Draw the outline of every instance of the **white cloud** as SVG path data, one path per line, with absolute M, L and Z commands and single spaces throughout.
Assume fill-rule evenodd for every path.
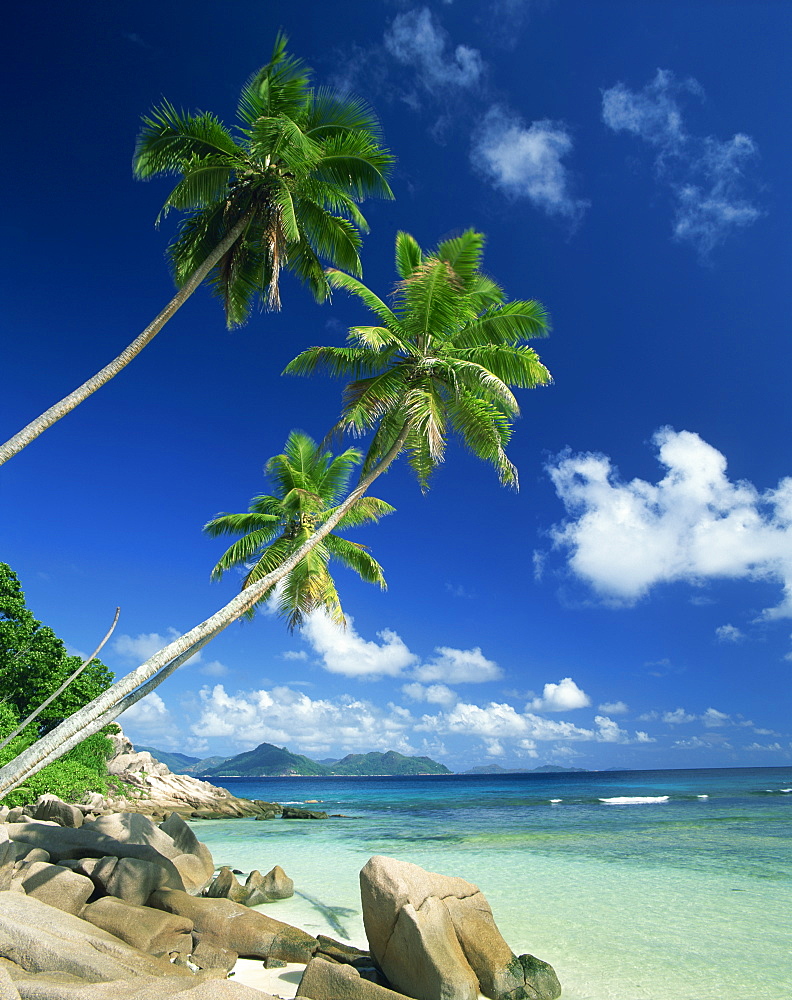
M 113 649 L 115 653 L 128 659 L 144 662 L 164 647 L 179 637 L 181 633 L 171 626 L 164 635 L 157 633 L 141 633 L 134 637 L 126 634 L 119 635 L 113 643 Z M 200 652 L 194 655 L 200 659 Z
M 118 717 L 118 723 L 133 742 L 151 744 L 156 742 L 165 748 L 178 746 L 181 739 L 176 723 L 164 702 L 157 692 L 153 692 L 137 702 Z
M 779 606 L 763 611 L 763 619 L 792 616 L 792 478 L 783 479 L 776 489 L 761 493 L 749 482 L 728 480 L 725 457 L 694 433 L 663 428 L 654 435 L 661 463 L 669 471 L 656 485 L 639 479 L 623 482 L 606 455 L 562 453 L 549 467 L 550 477 L 571 518 L 551 530 L 556 547 L 567 551 L 569 568 L 611 603 L 631 605 L 660 583 L 684 581 L 694 585 L 717 579 L 773 580 L 782 585 L 785 594 Z
M 458 702 L 458 695 L 444 684 L 436 684 L 425 686 L 416 682 L 402 685 L 402 693 L 412 701 L 424 702 L 450 706 Z
M 470 88 L 478 84 L 483 74 L 483 63 L 478 50 L 460 44 L 450 53 L 446 52 L 447 35 L 426 6 L 397 15 L 385 35 L 385 47 L 401 63 L 415 67 L 421 82 L 427 89 L 447 87 Z
M 656 742 L 655 738 L 651 737 L 647 732 L 643 731 L 636 731 L 635 734 L 636 742 L 643 743 Z
M 702 716 L 702 720 L 707 728 L 715 728 L 725 725 L 731 721 L 730 715 L 713 708 L 708 708 Z
M 500 741 L 496 739 L 487 741 L 486 748 L 486 754 L 491 757 L 495 757 L 504 756 L 505 751 Z
M 603 703 L 598 706 L 599 711 L 607 715 L 620 714 L 626 714 L 629 710 L 628 705 L 622 701 L 613 702 Z
M 509 196 L 528 199 L 537 207 L 552 215 L 561 215 L 574 222 L 578 220 L 589 203 L 573 198 L 569 173 L 562 160 L 571 153 L 573 146 L 571 137 L 563 124 L 547 120 L 535 121 L 527 128 L 519 117 L 506 108 L 496 105 L 489 109 L 473 139 L 471 158 L 473 165 L 487 176 L 494 185 Z
M 616 722 L 608 717 L 597 715 L 594 721 L 598 728 L 598 739 L 603 742 L 618 743 L 625 743 L 630 742 L 629 734 L 624 730 L 620 728 Z
M 784 750 L 781 744 L 777 742 L 771 744 L 763 745 L 755 742 L 751 744 L 744 746 L 743 749 L 748 751 L 771 752 L 783 752 Z
M 692 135 L 686 128 L 678 98 L 686 93 L 703 96 L 702 88 L 694 80 L 678 81 L 670 71 L 658 70 L 653 80 L 640 91 L 631 91 L 621 82 L 602 93 L 602 117 L 606 125 L 615 131 L 627 131 L 643 139 L 655 149 L 655 168 L 670 188 L 675 199 L 674 235 L 679 239 L 689 241 L 705 256 L 735 229 L 751 224 L 761 215 L 760 210 L 743 195 L 745 169 L 758 155 L 756 144 L 749 136 L 737 132 L 729 141 Z
M 347 616 L 347 629 L 334 624 L 322 609 L 308 616 L 301 634 L 322 658 L 324 667 L 330 672 L 352 677 L 367 677 L 398 676 L 417 660 L 397 634 L 388 628 L 376 633 L 381 642 L 364 640 L 355 630 L 351 616 Z
M 662 714 L 662 721 L 668 724 L 675 725 L 689 723 L 697 720 L 697 716 L 688 713 L 681 707 L 673 711 L 668 711 Z
M 406 735 L 414 721 L 408 710 L 398 706 L 378 707 L 369 702 L 346 695 L 331 699 L 315 699 L 286 687 L 241 692 L 231 695 L 219 684 L 200 692 L 202 705 L 201 716 L 191 729 L 194 735 L 203 738 L 222 737 L 248 749 L 264 742 L 300 748 L 303 753 L 323 753 L 334 747 L 346 752 L 393 749 L 403 753 L 416 753 Z
M 737 627 L 730 624 L 726 624 L 716 628 L 715 633 L 718 641 L 723 642 L 737 643 L 741 641 L 745 638 L 745 634 Z
M 586 707 L 591 704 L 590 697 L 568 676 L 557 683 L 545 683 L 542 698 L 535 698 L 528 707 L 536 711 L 544 711 L 561 712 Z
M 423 682 L 440 681 L 451 684 L 460 683 L 476 683 L 497 680 L 502 677 L 502 671 L 496 663 L 484 657 L 479 647 L 463 650 L 450 647 L 436 647 L 435 651 L 438 655 L 428 662 L 415 667 L 413 673 L 416 679 Z
M 627 743 L 634 741 L 614 721 L 600 715 L 595 718 L 596 729 L 581 728 L 570 723 L 549 720 L 529 712 L 519 713 L 510 704 L 491 702 L 485 706 L 459 702 L 451 710 L 433 716 L 425 714 L 415 727 L 416 731 L 430 731 L 438 734 L 459 733 L 494 740 L 516 738 L 524 748 L 531 749 L 535 741 L 586 741 Z
M 538 758 L 539 754 L 536 748 L 536 743 L 533 739 L 527 739 L 520 740 L 518 744 L 519 749 L 518 752 L 518 756 L 526 756 L 530 758 Z
M 305 661 L 308 657 L 307 653 L 303 650 L 287 650 L 282 653 L 281 656 L 284 660 L 294 660 L 292 661 L 300 660 Z

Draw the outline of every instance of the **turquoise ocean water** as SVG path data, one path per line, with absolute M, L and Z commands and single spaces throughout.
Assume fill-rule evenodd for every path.
M 324 822 L 273 820 L 196 821 L 196 833 L 211 849 L 216 861 L 246 872 L 280 864 L 295 881 L 295 898 L 267 905 L 266 912 L 289 923 L 365 946 L 358 887 L 358 872 L 372 854 L 388 855 L 476 883 L 487 896 L 501 931 L 515 953 L 530 952 L 553 964 L 560 978 L 564 1000 L 789 1000 L 792 996 L 792 767 L 475 776 L 426 776 L 402 778 L 217 779 L 238 796 L 302 805 L 344 815 Z

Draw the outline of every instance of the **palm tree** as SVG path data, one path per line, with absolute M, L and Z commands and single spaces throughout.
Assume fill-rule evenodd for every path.
M 239 126 L 234 133 L 210 113 L 185 114 L 166 101 L 143 120 L 132 163 L 136 177 L 146 180 L 162 174 L 180 177 L 164 204 L 160 218 L 173 209 L 188 213 L 168 251 L 178 291 L 161 312 L 127 348 L 107 366 L 0 446 L 1 465 L 109 380 L 138 355 L 204 280 L 208 280 L 222 301 L 229 328 L 245 323 L 257 299 L 271 308 L 280 307 L 279 276 L 288 267 L 322 302 L 330 292 L 323 261 L 360 274 L 360 232 L 368 227 L 356 203 L 369 196 L 393 197 L 386 180 L 393 158 L 383 147 L 376 117 L 363 101 L 311 86 L 311 70 L 286 52 L 286 36 L 278 35 L 270 61 L 243 86 L 238 108 Z
M 359 326 L 350 330 L 351 347 L 316 347 L 300 354 L 286 369 L 294 373 L 309 373 L 321 367 L 354 380 L 345 391 L 343 410 L 336 430 L 357 433 L 375 429 L 358 484 L 313 533 L 276 569 L 245 588 L 223 608 L 161 650 L 0 770 L 0 796 L 95 732 L 148 693 L 228 625 L 246 613 L 321 542 L 405 449 L 423 487 L 433 466 L 443 459 L 448 430 L 455 431 L 475 454 L 493 464 L 504 482 L 517 487 L 517 471 L 504 453 L 518 406 L 509 386 L 532 387 L 549 383 L 550 375 L 524 339 L 546 335 L 549 323 L 541 305 L 533 301 L 506 302 L 503 290 L 480 270 L 484 237 L 473 230 L 440 244 L 434 252 L 425 255 L 411 235 L 399 233 L 396 240 L 396 265 L 399 276 L 393 309 L 353 277 L 332 270 L 327 277 L 332 286 L 356 293 L 381 322 L 381 326 Z
M 350 330 L 348 347 L 315 347 L 303 352 L 286 367 L 287 373 L 310 374 L 319 369 L 353 380 L 345 388 L 342 416 L 333 430 L 360 435 L 375 430 L 363 467 L 363 474 L 381 463 L 399 437 L 423 489 L 427 489 L 430 472 L 443 460 L 449 431 L 458 435 L 467 448 L 478 457 L 494 465 L 502 482 L 517 487 L 517 471 L 505 451 L 519 407 L 510 387 L 531 388 L 551 382 L 550 374 L 525 339 L 548 334 L 548 318 L 538 301 L 506 301 L 503 289 L 481 272 L 484 235 L 469 229 L 459 237 L 442 242 L 431 254 L 425 254 L 411 235 L 401 232 L 396 237 L 396 266 L 399 277 L 392 308 L 354 277 L 334 269 L 328 271 L 329 283 L 357 295 L 381 322 L 378 326 L 356 326 Z
M 309 539 L 345 496 L 352 469 L 362 460 L 361 452 L 351 448 L 336 456 L 319 448 L 311 438 L 294 430 L 287 440 L 283 454 L 272 457 L 264 467 L 275 487 L 276 494 L 255 496 L 245 514 L 219 514 L 203 527 L 210 537 L 241 535 L 220 558 L 212 572 L 212 579 L 219 579 L 229 570 L 244 567 L 247 571 L 242 582 L 243 590 L 274 571 Z M 271 598 L 276 598 L 279 611 L 287 620 L 290 631 L 303 624 L 305 616 L 322 606 L 334 622 L 345 625 L 339 597 L 328 567 L 329 559 L 336 559 L 367 581 L 386 588 L 382 568 L 364 546 L 330 532 L 276 585 L 272 585 L 258 597 L 257 605 Z M 335 526 L 340 530 L 376 520 L 395 509 L 388 504 L 373 497 L 360 497 Z M 246 614 L 252 615 L 256 609 L 253 605 Z

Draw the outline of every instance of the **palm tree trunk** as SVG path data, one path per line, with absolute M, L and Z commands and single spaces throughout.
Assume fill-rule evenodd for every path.
M 255 604 L 266 591 L 289 573 L 336 525 L 350 508 L 390 466 L 400 453 L 409 432 L 409 423 L 405 423 L 390 449 L 374 469 L 359 480 L 358 484 L 332 514 L 298 550 L 275 570 L 239 594 L 212 616 L 162 649 L 147 660 L 0 769 L 0 797 L 103 726 L 152 690 L 182 663 Z
M 111 379 L 139 354 L 198 287 L 212 268 L 239 238 L 249 221 L 249 215 L 244 215 L 164 308 L 136 339 L 119 355 L 95 375 L 32 421 L 0 447 L 0 466 L 18 453 L 42 433 Z

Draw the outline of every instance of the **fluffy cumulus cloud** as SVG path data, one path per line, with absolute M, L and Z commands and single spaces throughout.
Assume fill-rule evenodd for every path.
M 408 699 L 412 701 L 443 705 L 447 707 L 453 705 L 459 700 L 457 694 L 444 684 L 433 684 L 426 686 L 415 681 L 402 686 L 402 692 Z
M 670 71 L 658 70 L 654 78 L 642 90 L 632 91 L 621 82 L 602 93 L 602 117 L 606 125 L 615 131 L 625 131 L 641 138 L 655 149 L 655 167 L 660 177 L 670 186 L 675 202 L 674 234 L 679 239 L 689 241 L 705 256 L 734 230 L 752 224 L 762 213 L 745 195 L 746 172 L 758 155 L 757 144 L 748 136 L 739 132 L 727 140 L 690 134 L 685 124 L 679 100 L 686 95 L 702 96 L 702 90 L 695 80 L 679 81 Z
M 402 64 L 414 67 L 422 84 L 428 89 L 452 87 L 459 88 L 470 88 L 478 84 L 483 73 L 483 63 L 478 50 L 459 44 L 451 51 L 446 34 L 426 6 L 398 14 L 385 34 L 385 44 L 387 51 Z
M 743 640 L 745 637 L 744 633 L 738 628 L 730 624 L 717 627 L 715 631 L 716 637 L 719 642 L 730 643 L 737 643 Z
M 488 110 L 473 140 L 471 159 L 473 165 L 499 189 L 511 197 L 526 199 L 548 214 L 561 216 L 576 223 L 589 204 L 572 196 L 570 172 L 563 161 L 571 153 L 573 146 L 572 138 L 563 124 L 547 120 L 536 121 L 526 126 L 516 114 L 496 104 Z
M 607 715 L 622 714 L 626 714 L 629 710 L 628 705 L 622 701 L 603 703 L 598 706 L 600 712 Z
M 486 682 L 501 679 L 503 670 L 494 662 L 486 658 L 478 647 L 466 650 L 457 649 L 450 647 L 437 647 L 435 651 L 438 655 L 414 669 L 413 674 L 418 681 L 425 682 L 441 681 L 449 684 Z
M 561 712 L 586 707 L 591 704 L 590 697 L 568 676 L 557 683 L 545 683 L 542 697 L 534 699 L 528 706 L 535 711 L 542 711 Z
M 388 628 L 377 633 L 378 641 L 366 640 L 355 631 L 353 619 L 348 615 L 346 628 L 335 625 L 321 609 L 309 617 L 302 631 L 302 636 L 321 658 L 324 666 L 328 671 L 352 677 L 378 678 L 403 676 L 410 667 L 410 675 L 417 683 L 410 690 L 417 691 L 421 684 L 449 684 L 486 682 L 500 679 L 503 673 L 497 663 L 486 658 L 478 647 L 466 650 L 443 646 L 436 647 L 434 657 L 421 664 L 418 656 L 411 652 L 399 635 Z
M 328 671 L 352 677 L 369 677 L 398 676 L 409 666 L 415 663 L 417 658 L 407 647 L 399 635 L 388 629 L 377 632 L 378 642 L 363 639 L 355 630 L 352 617 L 348 617 L 346 630 L 333 623 L 324 611 L 319 610 L 310 616 L 303 628 L 302 635 L 322 659 L 323 665 Z
M 153 692 L 137 702 L 118 717 L 118 723 L 135 743 L 153 744 L 164 748 L 177 747 L 183 743 L 183 739 L 169 710 L 158 693 Z
M 594 728 L 583 728 L 568 722 L 550 720 L 528 711 L 521 713 L 508 703 L 491 702 L 483 706 L 459 702 L 452 709 L 434 715 L 424 714 L 415 727 L 416 731 L 427 731 L 439 734 L 464 734 L 490 740 L 516 739 L 525 750 L 533 750 L 536 742 L 568 741 L 585 741 L 629 743 L 639 741 L 606 716 L 595 716 Z
M 387 751 L 393 749 L 403 753 L 416 753 L 407 736 L 413 720 L 411 714 L 404 708 L 392 705 L 382 708 L 364 700 L 345 695 L 332 699 L 312 699 L 306 694 L 287 687 L 228 693 L 222 684 L 202 689 L 200 719 L 191 727 L 194 736 L 205 739 L 220 737 L 246 750 L 264 742 L 301 748 L 304 753 L 324 753 L 335 747 L 347 752 Z
M 771 580 L 780 583 L 784 596 L 778 606 L 764 611 L 762 618 L 792 617 L 792 478 L 784 478 L 776 489 L 760 492 L 748 482 L 730 480 L 726 474 L 726 457 L 694 433 L 663 428 L 654 435 L 660 462 L 668 471 L 656 485 L 640 479 L 624 482 L 606 455 L 562 453 L 549 467 L 549 474 L 570 518 L 552 529 L 555 545 L 566 553 L 570 570 L 612 603 L 633 604 L 658 584 L 679 581 L 698 584 L 717 579 Z

